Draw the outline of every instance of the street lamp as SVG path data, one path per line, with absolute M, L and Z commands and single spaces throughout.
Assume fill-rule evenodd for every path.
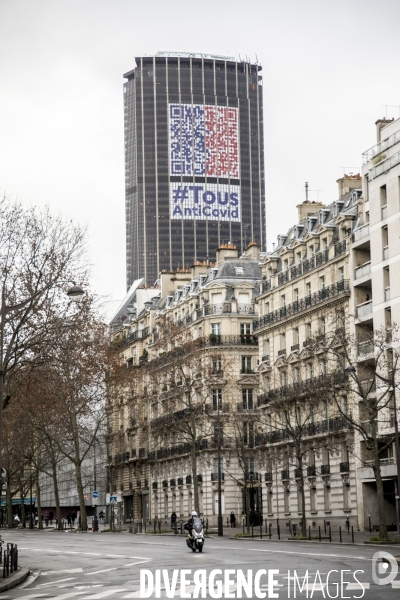
M 395 389 L 396 391 L 395 373 L 394 368 L 391 372 L 391 378 L 385 378 L 369 367 L 365 365 L 370 371 L 373 371 L 376 377 L 387 385 L 391 386 L 393 390 L 394 423 L 395 435 L 396 467 L 397 466 L 396 496 L 397 529 L 400 536 L 400 504 L 399 500 L 400 490 L 400 448 L 399 433 Z M 354 366 L 350 364 L 345 369 L 345 373 L 348 375 L 355 374 L 356 370 Z
M 2 427 L 3 413 L 4 378 L 4 364 L 3 355 L 5 319 L 7 314 L 24 307 L 44 292 L 46 288 L 37 292 L 27 299 L 17 304 L 8 306 L 6 304 L 6 292 L 4 284 L 1 295 L 0 318 L 1 318 L 0 325 L 0 470 L 2 466 L 2 435 L 3 431 Z M 84 290 L 73 281 L 57 281 L 57 283 L 72 283 L 73 285 L 67 290 L 67 296 L 72 300 L 77 301 L 85 294 Z M 0 490 L 0 506 L 2 492 L 1 485 Z
M 222 506 L 222 485 L 221 480 L 222 476 L 221 471 L 221 430 L 219 410 L 220 408 L 219 402 L 219 398 L 217 399 L 218 431 L 218 535 L 219 537 L 223 536 L 223 529 Z

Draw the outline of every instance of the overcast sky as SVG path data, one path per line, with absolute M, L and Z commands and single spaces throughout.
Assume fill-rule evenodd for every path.
M 296 204 L 304 199 L 304 183 L 308 180 L 311 190 L 320 190 L 319 199 L 327 203 L 337 198 L 337 180 L 346 171 L 356 173 L 361 165 L 361 153 L 375 143 L 375 120 L 384 116 L 399 118 L 399 109 L 382 105 L 400 105 L 400 0 L 372 0 L 204 0 L 197 2 L 173 0 L 0 0 L 0 191 L 36 205 L 45 204 L 89 226 L 94 288 L 102 295 L 118 299 L 125 295 L 125 253 L 123 120 L 123 73 L 134 68 L 134 57 L 162 50 L 212 53 L 257 59 L 263 65 L 266 179 L 266 204 L 268 247 L 296 221 Z M 311 199 L 318 199 L 317 192 L 310 192 Z

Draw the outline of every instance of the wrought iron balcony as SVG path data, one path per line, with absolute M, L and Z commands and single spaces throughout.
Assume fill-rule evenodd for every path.
M 265 482 L 271 482 L 273 480 L 273 476 L 272 472 L 265 472 Z
M 170 486 L 171 488 L 176 487 L 176 481 L 175 479 L 171 479 L 170 482 Z
M 297 468 L 295 468 L 294 471 L 294 478 L 297 479 L 301 479 L 301 469 Z
M 348 473 L 350 469 L 349 468 L 349 463 L 348 461 L 346 462 L 341 462 L 339 467 L 340 473 Z
M 211 481 L 214 482 L 218 482 L 218 473 L 211 473 Z M 221 472 L 221 481 L 224 481 L 224 474 L 225 473 Z
M 177 483 L 178 486 L 182 486 L 183 484 L 183 478 L 178 478 Z
M 329 475 L 330 473 L 330 465 L 328 464 L 324 464 L 326 465 L 321 465 L 321 475 Z
M 314 466 L 308 466 L 307 469 L 307 476 L 310 477 L 315 477 L 316 475 L 316 467 Z
M 163 488 L 168 488 L 168 480 L 163 480 L 162 485 Z
M 256 337 L 251 334 L 235 335 L 222 335 L 212 334 L 207 337 L 203 339 L 206 346 L 217 346 L 221 345 L 228 346 L 258 346 L 258 341 Z
M 152 484 L 152 488 L 153 490 L 157 490 L 158 488 L 158 484 L 157 482 L 153 482 Z
M 270 444 L 284 442 L 293 439 L 293 436 L 300 436 L 304 438 L 311 437 L 318 435 L 324 435 L 348 430 L 350 426 L 347 420 L 341 417 L 333 417 L 314 423 L 310 423 L 306 424 L 302 427 L 298 427 L 293 430 L 285 428 L 256 435 L 254 446 L 266 446 Z
M 342 280 L 331 285 L 308 296 L 306 296 L 294 302 L 267 314 L 253 321 L 253 330 L 256 331 L 264 327 L 267 327 L 275 324 L 286 318 L 301 312 L 343 294 L 350 294 L 350 289 L 349 280 Z
M 281 479 L 284 480 L 288 480 L 289 478 L 289 470 L 287 469 L 281 471 Z
M 193 476 L 189 475 L 187 477 L 186 475 L 186 480 L 185 480 L 187 485 L 193 484 L 192 483 L 192 477 Z

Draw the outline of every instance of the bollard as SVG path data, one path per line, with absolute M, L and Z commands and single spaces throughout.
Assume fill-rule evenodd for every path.
M 354 528 L 355 527 L 351 526 L 352 540 L 353 545 L 354 543 Z
M 350 524 L 348 516 L 346 520 L 346 524 L 348 535 L 350 532 Z
M 161 533 L 161 520 L 158 521 L 158 527 L 160 535 Z
M 146 519 L 144 522 L 144 528 L 146 534 Z
M 242 520 L 243 531 L 243 535 L 245 532 L 244 517 Z
M 319 526 L 319 540 L 321 543 L 321 526 Z
M 331 527 L 330 525 L 329 528 L 329 541 L 332 542 Z
M 262 523 L 260 523 L 260 537 L 262 540 Z
M 278 538 L 280 541 L 280 527 L 278 523 L 278 529 L 277 527 L 278 531 Z
M 342 535 L 341 526 L 339 526 L 339 533 L 340 543 L 342 543 Z
M 369 532 L 372 533 L 371 520 L 370 514 L 368 517 L 369 521 Z
M 272 525 L 270 522 L 269 527 L 269 538 L 271 541 L 272 531 Z
M 326 519 L 324 519 L 324 533 L 326 536 Z
M 156 534 L 156 521 L 154 518 L 154 534 Z
M 311 541 L 311 527 L 309 524 L 309 541 Z
M 267 519 L 265 519 L 265 533 L 268 534 L 268 528 Z

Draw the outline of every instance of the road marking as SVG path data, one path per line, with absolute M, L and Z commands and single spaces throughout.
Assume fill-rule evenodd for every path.
M 87 573 L 84 575 L 91 575 L 96 574 L 103 573 L 111 571 L 117 570 L 120 568 L 118 567 L 112 567 L 114 568 L 110 568 L 93 572 Z
M 42 584 L 40 584 L 35 588 L 40 588 L 53 585 L 55 584 L 73 580 L 77 578 L 75 577 L 69 577 L 71 578 L 67 578 L 50 582 Z
M 107 572 L 133 566 L 138 564 L 142 564 L 150 561 L 153 559 L 143 559 L 136 562 L 111 568 L 101 570 L 93 572 L 87 573 L 85 574 L 86 576 L 96 574 Z
M 100 593 L 85 597 L 85 600 L 98 600 L 114 594 L 127 591 L 125 587 L 124 589 L 119 589 L 107 590 L 105 591 Z M 57 600 L 59 600 L 58 597 Z
M 77 568 L 73 569 L 67 569 L 63 570 L 47 571 L 41 572 L 41 576 L 65 573 L 80 573 L 84 570 L 81 568 Z
M 394 580 L 396 581 L 392 581 L 392 588 L 395 589 L 400 589 L 400 580 Z
M 80 595 L 87 593 L 88 592 L 77 592 L 75 589 L 73 592 L 69 592 L 69 593 L 54 597 L 54 600 L 64 600 L 68 598 L 72 598 L 77 596 Z
M 19 600 L 28 600 L 32 598 L 40 598 L 45 597 L 50 595 L 47 593 L 41 594 L 35 593 L 37 594 L 29 594 L 31 595 L 21 597 Z
M 297 552 L 273 550 L 261 549 L 253 549 L 247 548 L 248 551 L 260 552 L 277 553 L 283 554 L 298 555 L 315 556 L 321 558 L 329 557 L 342 558 L 362 560 L 368 561 L 373 559 L 368 557 L 354 556 L 330 554 L 314 553 Z
M 370 583 L 366 583 L 362 582 L 364 583 L 349 583 L 346 587 L 346 591 L 354 590 L 358 590 L 369 589 L 370 587 Z

